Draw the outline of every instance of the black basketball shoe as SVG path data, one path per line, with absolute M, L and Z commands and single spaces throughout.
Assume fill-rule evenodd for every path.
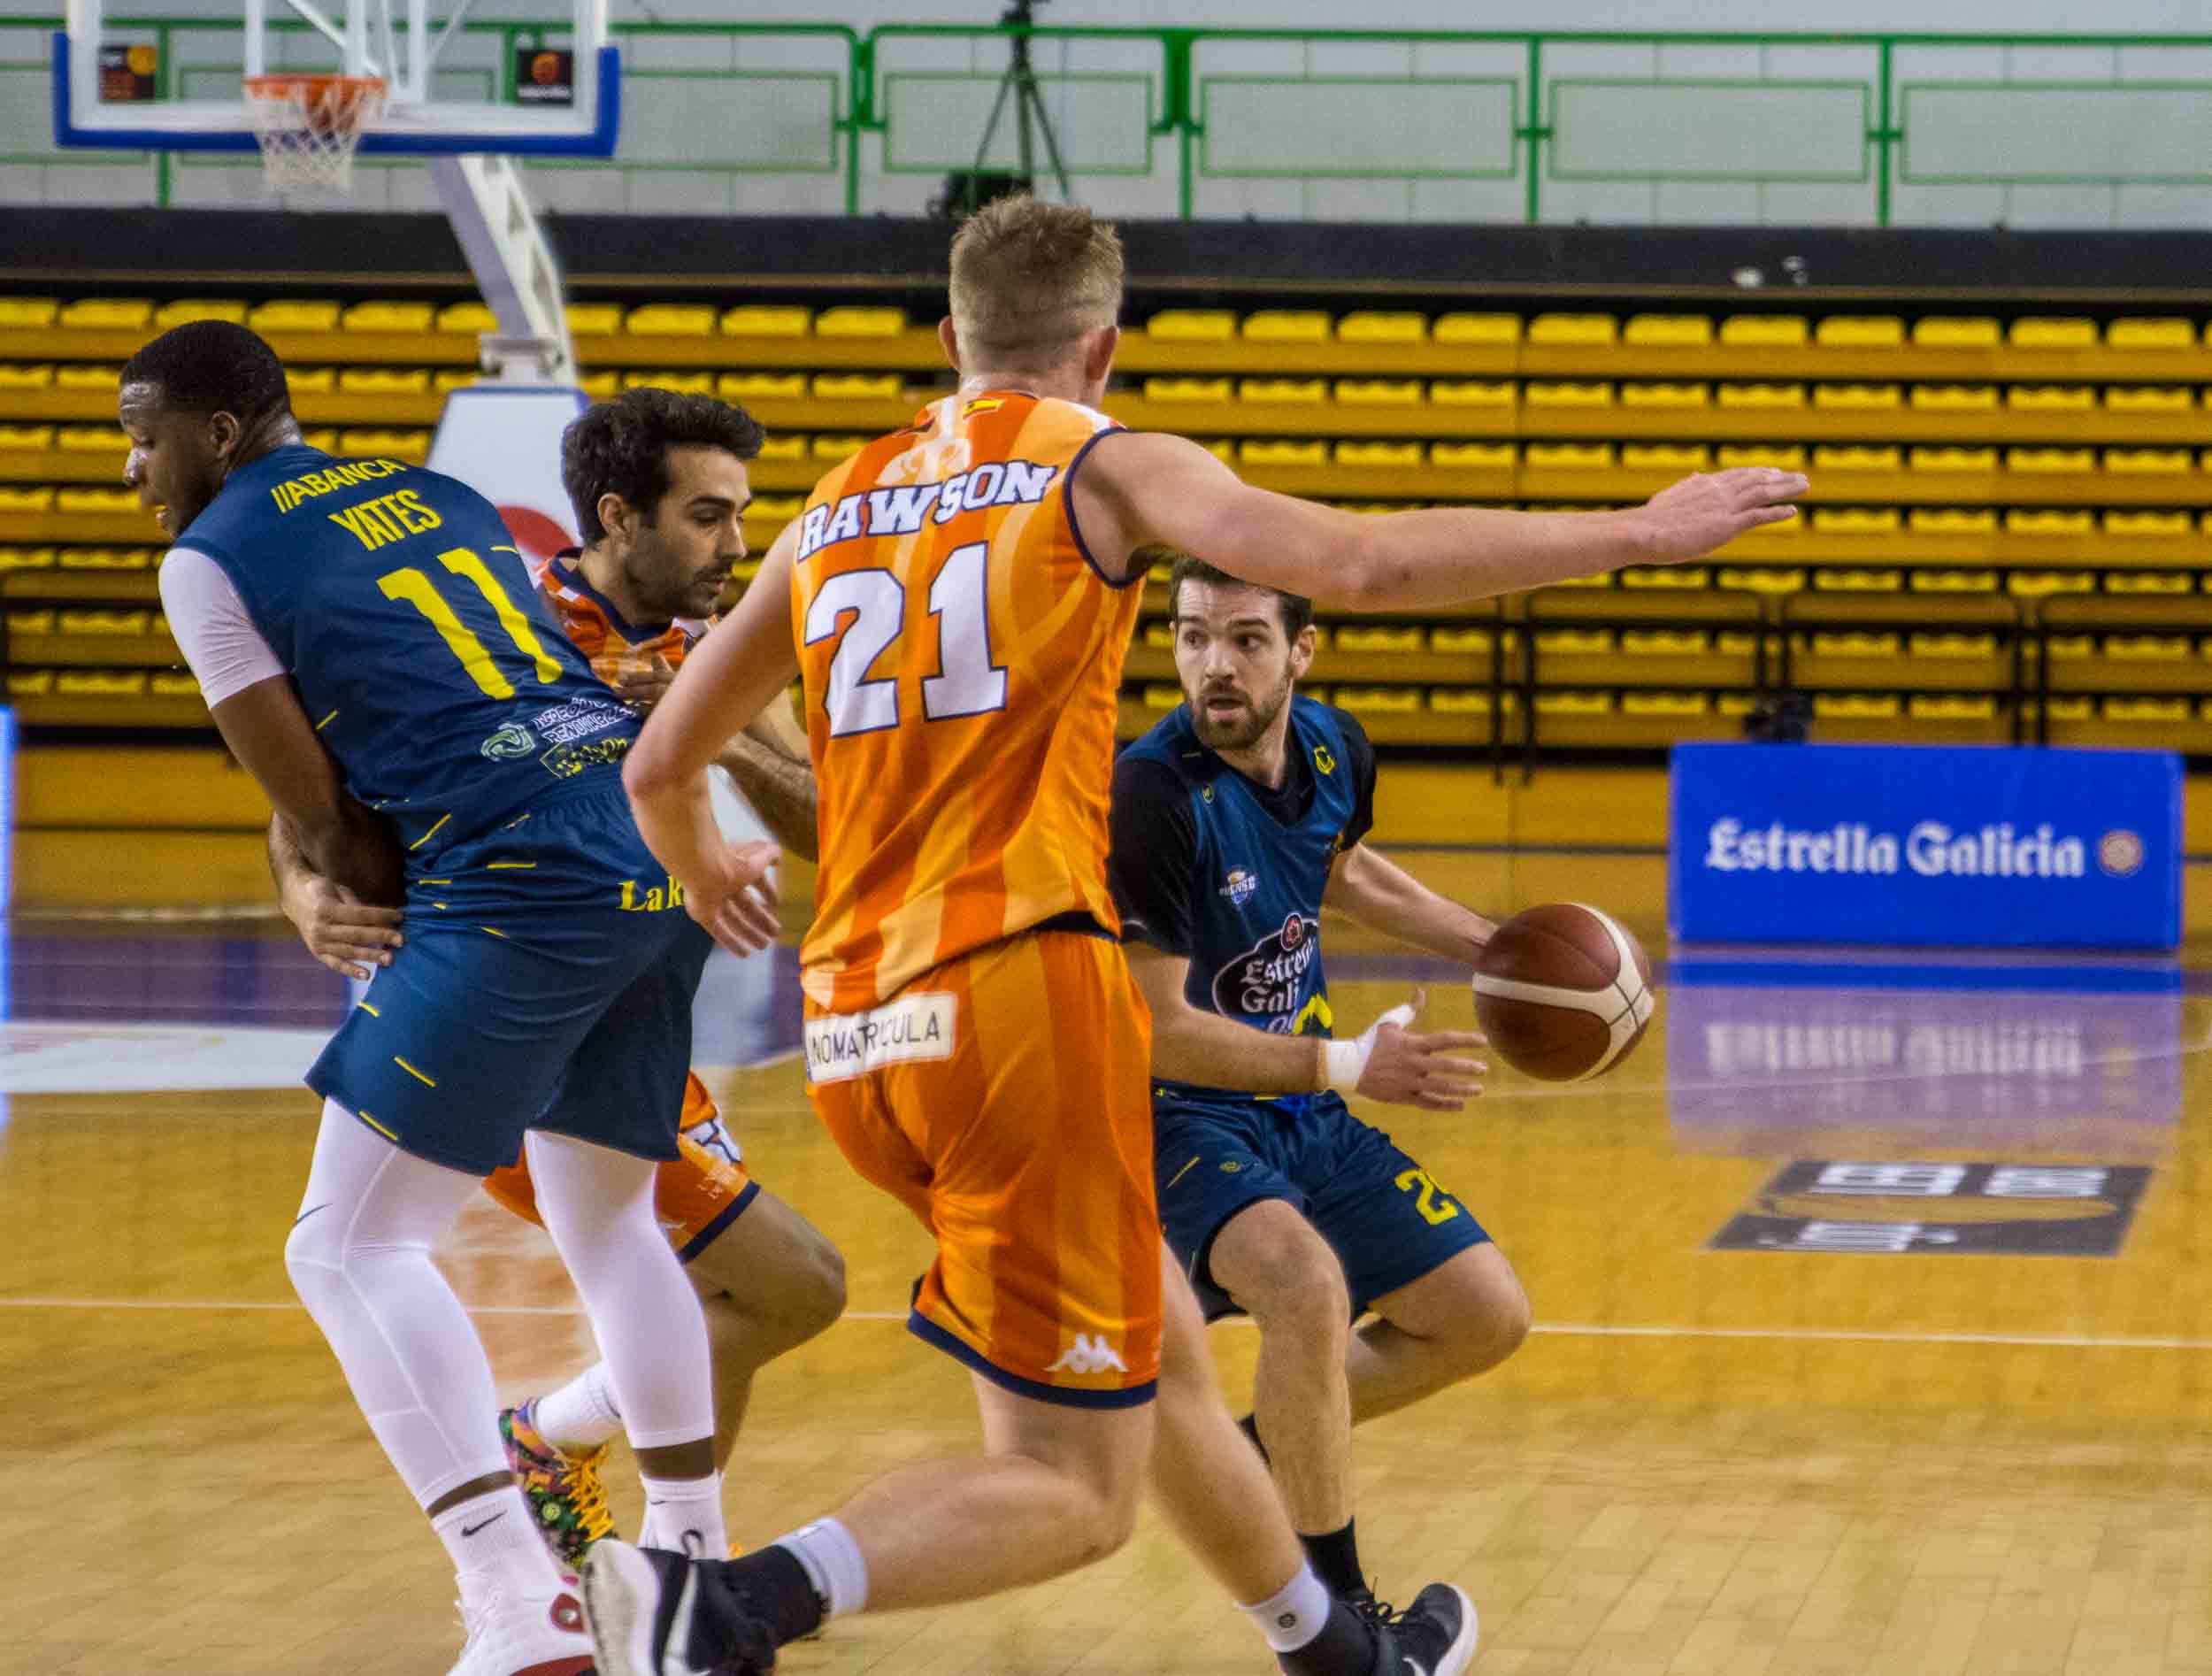
M 636 1548 L 611 1538 L 595 1543 L 586 1557 L 582 1580 L 587 1615 L 597 1654 L 599 1676 L 765 1676 L 775 1665 L 775 1639 L 767 1623 L 751 1615 L 743 1591 L 733 1591 L 703 1574 L 700 1564 L 670 1551 Z
M 1422 1589 L 1408 1610 L 1387 1618 L 1380 1636 L 1394 1662 L 1379 1662 L 1378 1676 L 1386 1670 L 1389 1676 L 1459 1676 L 1471 1661 L 1479 1643 L 1479 1619 L 1475 1608 L 1464 1592 L 1450 1584 L 1433 1583 Z

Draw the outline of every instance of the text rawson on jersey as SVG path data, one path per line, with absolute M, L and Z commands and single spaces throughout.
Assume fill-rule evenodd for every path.
M 1017 460 L 988 463 L 935 482 L 879 488 L 843 496 L 833 504 L 810 507 L 802 520 L 798 559 L 803 562 L 826 547 L 856 538 L 913 535 L 929 520 L 945 525 L 964 512 L 1042 502 L 1058 473 L 1059 466 Z

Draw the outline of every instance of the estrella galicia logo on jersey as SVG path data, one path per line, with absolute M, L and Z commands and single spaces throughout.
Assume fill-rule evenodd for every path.
M 541 765 L 557 779 L 569 779 L 592 767 L 619 761 L 634 742 L 630 735 L 623 735 L 554 746 L 540 757 Z
M 1337 765 L 1337 760 L 1325 744 L 1318 744 L 1314 747 L 1313 758 L 1316 768 L 1319 773 L 1325 776 L 1332 775 Z
M 1281 926 L 1223 965 L 1216 973 L 1211 988 L 1215 1009 L 1225 1016 L 1243 1018 L 1249 1024 L 1280 1034 L 1294 1034 L 1304 1011 L 1308 989 L 1319 954 L 1318 922 L 1294 911 Z
M 1258 879 L 1253 872 L 1241 866 L 1233 866 L 1227 872 L 1219 894 L 1228 898 L 1233 907 L 1241 908 L 1258 889 Z
M 611 699 L 603 700 L 595 696 L 575 699 L 540 711 L 531 719 L 543 741 L 556 746 L 569 744 L 603 732 L 623 720 L 629 712 Z
M 495 760 L 516 759 L 531 754 L 538 748 L 536 739 L 528 728 L 519 724 L 511 722 L 502 726 L 496 732 L 483 742 L 480 748 L 481 756 Z

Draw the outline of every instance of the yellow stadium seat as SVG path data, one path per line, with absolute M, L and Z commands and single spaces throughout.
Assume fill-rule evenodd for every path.
M 1994 349 L 2001 342 L 2001 330 L 1997 319 L 1983 317 L 1931 315 L 1915 321 L 1911 335 L 1915 347 L 1939 349 Z
M 2080 722 L 2089 719 L 2094 710 L 2094 701 L 2088 697 L 2076 697 L 2054 696 L 2043 701 L 2042 707 L 2044 713 L 2053 721 Z
M 1240 335 L 1249 342 L 1317 343 L 1330 341 L 1333 323 L 1326 311 L 1297 310 L 1260 310 L 1245 316 L 1240 324 Z
M 1702 409 L 1710 403 L 1710 388 L 1702 383 L 1653 382 L 1624 383 L 1619 389 L 1620 401 L 1624 407 L 1676 410 Z
M 817 434 L 810 439 L 810 452 L 814 460 L 833 463 L 841 462 L 857 452 L 873 439 L 866 436 L 849 434 Z
M 2104 469 L 2109 473 L 2124 475 L 2153 475 L 2185 474 L 2192 471 L 2194 463 L 2187 449 L 2107 449 L 2103 457 Z
M 1671 565 L 1660 567 L 1633 567 L 1618 572 L 1619 585 L 1624 588 L 1645 591 L 1701 591 L 1711 585 L 1710 573 L 1704 567 Z M 1609 579 L 1601 576 L 1590 580 L 1602 586 Z
M 1458 470 L 1510 470 L 1516 463 L 1515 450 L 1510 444 L 1478 442 L 1437 442 L 1430 449 L 1430 462 L 1432 467 Z
M 1902 636 L 1894 633 L 1873 633 L 1860 631 L 1815 632 L 1810 636 L 1811 650 L 1820 656 L 1868 658 L 1900 657 L 1903 653 Z
M 162 550 L 70 548 L 63 550 L 58 556 L 59 568 L 69 571 L 142 571 L 152 568 Z M 157 632 L 167 632 L 165 619 L 156 624 Z
M 1650 444 L 1629 443 L 1622 445 L 1621 464 L 1624 469 L 1686 473 L 1710 469 L 1711 450 L 1705 445 L 1666 443 Z
M 1334 387 L 1334 398 L 1340 404 L 1361 406 L 1418 406 L 1424 399 L 1423 386 L 1417 381 L 1383 380 L 1340 380 Z
M 2022 317 L 2013 321 L 2009 334 L 2010 346 L 2019 350 L 2081 350 L 2095 349 L 2098 338 L 2096 323 L 2093 319 L 2070 317 Z
M 1510 346 L 1520 342 L 1523 326 L 1518 316 L 1508 313 L 1455 311 L 1440 316 L 1432 324 L 1432 341 L 1440 345 L 1463 346 Z
M 83 454 L 119 454 L 127 451 L 129 443 L 118 428 L 103 426 L 99 427 L 70 427 L 61 429 L 54 437 L 54 442 L 61 450 Z
M 1146 400 L 1171 404 L 1225 404 L 1233 398 L 1233 386 L 1229 379 L 1167 378 L 1152 377 L 1145 379 L 1143 391 Z
M 1612 345 L 1616 341 L 1619 323 L 1610 314 L 1555 312 L 1538 314 L 1528 323 L 1527 340 L 1532 345 L 1590 347 Z
M 58 673 L 53 690 L 59 695 L 89 696 L 137 696 L 146 692 L 149 679 L 143 672 L 96 672 Z
M 1509 409 L 1518 404 L 1517 388 L 1510 382 L 1486 381 L 1440 381 L 1431 383 L 1428 395 L 1432 404 L 1444 406 Z
M 897 373 L 826 373 L 814 376 L 810 391 L 815 399 L 826 401 L 902 401 L 905 392 L 903 379 Z
M 796 400 L 805 398 L 808 389 L 807 377 L 802 373 L 750 373 L 724 374 L 718 381 L 717 392 L 722 399 L 740 403 L 770 400 Z
M 419 465 L 427 457 L 432 434 L 426 430 L 396 430 L 378 428 L 349 429 L 341 433 L 341 452 L 349 456 L 389 457 Z
M 1717 462 L 1723 469 L 1741 466 L 1772 466 L 1788 470 L 1802 470 L 1806 464 L 1806 449 L 1800 444 L 1726 444 L 1717 450 Z
M 2102 719 L 2112 722 L 2147 725 L 2168 725 L 2190 720 L 2191 706 L 2186 698 L 2144 697 L 2106 697 L 2100 702 L 2100 715 Z
M 1813 403 L 1816 409 L 1841 411 L 1888 411 L 1899 409 L 1903 404 L 1902 388 L 1895 384 L 1822 384 L 1813 387 Z
M 426 334 L 433 329 L 435 310 L 429 303 L 384 300 L 364 302 L 343 310 L 341 321 L 342 328 L 349 332 L 411 334 Z
M 1814 471 L 1818 472 L 1893 472 L 1902 468 L 1902 450 L 1894 446 L 1822 445 L 1814 450 Z
M 1714 327 L 1711 317 L 1702 314 L 1679 315 L 1674 314 L 1644 313 L 1632 316 L 1623 327 L 1623 341 L 1628 345 L 1640 347 L 1702 347 L 1711 343 Z
M 1674 719 L 1692 719 L 1705 716 L 1711 709 L 1711 697 L 1704 693 L 1631 692 L 1621 695 L 1620 708 L 1624 716 Z
M 2194 579 L 2185 572 L 2165 571 L 2145 573 L 2115 572 L 2106 572 L 2104 579 L 2107 591 L 2115 595 L 2151 596 L 2186 595 L 2194 591 Z
M 1318 440 L 1245 440 L 1238 449 L 1238 458 L 1246 465 L 1267 466 L 1291 466 L 1320 465 L 1326 463 L 1327 454 L 1326 445 Z
M 800 338 L 808 335 L 813 321 L 811 311 L 803 306 L 785 304 L 739 304 L 721 313 L 718 327 L 722 334 L 782 339 Z
M 1317 379 L 1252 379 L 1240 381 L 1237 390 L 1238 399 L 1245 402 L 1300 405 L 1320 405 L 1329 400 L 1327 381 Z
M 1801 569 L 1777 569 L 1723 567 L 1717 573 L 1717 583 L 1721 588 L 1739 589 L 1771 596 L 1786 596 L 1801 592 L 1805 587 L 1806 573 Z
M 1731 316 L 1722 322 L 1719 332 L 1720 342 L 1730 347 L 1789 348 L 1805 345 L 1809 337 L 1809 322 L 1795 315 L 1756 314 Z
M 1532 443 L 1526 448 L 1525 463 L 1532 470 L 1601 471 L 1610 469 L 1615 462 L 1613 446 L 1606 443 Z
M 904 311 L 895 307 L 861 305 L 839 305 L 822 311 L 814 318 L 813 329 L 817 337 L 873 339 L 894 338 L 902 334 L 909 325 Z
M 151 324 L 156 329 L 165 331 L 178 326 L 199 320 L 219 320 L 234 324 L 244 324 L 249 308 L 243 301 L 233 299 L 179 299 L 163 304 L 156 310 Z
M 50 609 L 34 611 L 10 611 L 6 615 L 6 628 L 11 634 L 31 635 L 46 635 L 55 632 L 56 613 Z
M 11 697 L 37 696 L 49 694 L 54 689 L 55 672 L 49 670 L 17 671 L 9 673 L 6 681 L 6 691 Z
M 1985 721 L 1993 719 L 1997 714 L 1996 699 L 1985 695 L 1911 695 L 1908 700 L 1908 713 L 1915 719 L 1936 721 Z
M 1947 595 L 1974 595 L 1993 593 L 1996 589 L 1998 578 L 1993 571 L 1925 570 L 1913 573 L 1910 579 L 1911 591 Z
M 338 329 L 342 306 L 333 299 L 278 299 L 258 304 L 250 311 L 247 325 L 258 334 L 325 333 Z
M 1609 630 L 1555 629 L 1537 632 L 1532 638 L 1539 653 L 1558 656 L 1601 656 L 1611 653 L 1615 647 L 1614 636 Z
M 1339 628 L 1335 633 L 1333 643 L 1337 649 L 1347 652 L 1379 653 L 1418 651 L 1424 644 L 1424 630 L 1415 627 L 1387 627 L 1350 626 Z
M 434 330 L 442 334 L 475 335 L 497 331 L 497 319 L 492 310 L 480 301 L 467 301 L 448 304 L 437 311 L 434 322 Z
M 1429 708 L 1435 714 L 1462 716 L 1488 716 L 1494 709 L 1494 696 L 1486 690 L 1476 688 L 1437 688 L 1429 695 Z M 1517 708 L 1517 696 L 1509 693 L 1502 696 L 1503 701 L 1496 707 L 1509 715 Z
M 2009 388 L 2006 394 L 2007 405 L 2013 411 L 2054 412 L 2083 412 L 2094 411 L 2097 404 L 2097 390 L 2092 386 L 2036 386 L 2016 385 Z
M 1423 694 L 1418 688 L 1367 687 L 1338 687 L 1333 695 L 1333 703 L 1347 710 L 1383 714 L 1417 713 L 1423 707 Z
M 1718 391 L 1718 405 L 1726 409 L 1769 411 L 1802 409 L 1807 399 L 1804 385 L 1793 383 L 1729 383 L 1720 384 Z
M 58 627 L 61 634 L 81 635 L 142 635 L 149 631 L 151 612 L 146 611 L 112 611 L 81 609 L 66 610 L 58 611 Z
M 717 387 L 717 375 L 709 371 L 687 371 L 678 369 L 630 370 L 621 376 L 624 388 L 657 388 L 685 394 L 715 395 Z
M 417 395 L 427 393 L 430 388 L 430 374 L 426 369 L 359 367 L 346 367 L 339 370 L 338 387 L 349 393 L 387 395 Z
M 1177 309 L 1156 312 L 1146 321 L 1144 329 L 1148 336 L 1164 341 L 1182 342 L 1227 342 L 1236 334 L 1237 318 L 1232 311 Z
M 1493 640 L 1492 633 L 1489 629 L 1445 627 L 1430 630 L 1427 638 L 1428 650 L 1434 653 L 1452 655 L 1488 654 L 1492 649 Z
M 1614 397 L 1613 387 L 1607 383 L 1565 381 L 1531 381 L 1524 388 L 1524 400 L 1530 408 L 1601 409 L 1611 406 Z
M 1612 714 L 1614 702 L 1612 694 L 1601 691 L 1552 691 L 1537 693 L 1533 706 L 1539 715 L 1599 717 Z
M 2117 661 L 2145 663 L 2185 662 L 2192 657 L 2194 647 L 2187 636 L 2146 634 L 2114 634 L 2107 636 L 2103 650 L 2107 657 Z
M 1996 470 L 1998 464 L 1998 452 L 1993 447 L 1916 447 L 1910 450 L 1909 459 L 1912 470 L 1953 473 L 1980 473 Z
M 586 373 L 580 377 L 580 387 L 590 400 L 595 403 L 613 400 L 618 395 L 621 387 L 618 375 L 612 369 L 594 373 Z
M 456 389 L 468 388 L 480 381 L 480 374 L 473 368 L 448 367 L 433 369 L 431 373 L 431 387 L 434 393 L 443 396 Z
M 55 510 L 61 512 L 100 515 L 136 512 L 141 510 L 134 492 L 122 489 L 60 488 L 53 492 Z
M 2190 513 L 2176 511 L 2132 511 L 2115 510 L 2103 512 L 2100 526 L 2104 535 L 2119 538 L 2170 538 L 2188 536 L 2193 527 Z
M 0 329 L 17 330 L 35 330 L 51 327 L 58 318 L 61 306 L 58 299 L 30 297 L 0 297 Z
M 705 337 L 716 334 L 718 325 L 717 311 L 710 305 L 697 304 L 654 304 L 630 310 L 624 321 L 624 330 L 631 335 L 657 337 Z
M 55 367 L 47 364 L 30 365 L 0 365 L 0 390 L 19 391 L 43 390 L 51 388 L 55 380 Z
M 572 303 L 565 306 L 565 318 L 571 334 L 581 336 L 611 336 L 622 331 L 624 311 L 620 305 L 609 303 Z
M 1225 464 L 1235 464 L 1238 457 L 1236 445 L 1226 438 L 1201 442 L 1201 446 Z
M 1417 442 L 1380 441 L 1343 441 L 1333 444 L 1333 460 L 1340 465 L 1371 468 L 1396 468 L 1418 467 L 1423 462 L 1423 447 Z
M 1671 657 L 1702 655 L 1708 649 L 1708 638 L 1702 632 L 1666 630 L 1624 630 L 1620 637 L 1620 650 L 1624 654 L 1639 656 Z
M 295 396 L 309 394 L 328 394 L 337 390 L 339 369 L 328 366 L 316 367 L 310 366 L 288 368 L 287 380 L 289 391 Z
M 1342 315 L 1336 322 L 1336 335 L 1340 342 L 1367 343 L 1421 343 L 1428 338 L 1428 321 L 1423 314 L 1408 311 L 1357 311 Z
M 1893 695 L 1829 694 L 1816 694 L 1813 700 L 1815 718 L 1840 720 L 1894 719 L 1902 713 L 1901 699 Z
M 1816 327 L 1815 338 L 1819 346 L 1832 348 L 1889 348 L 1901 346 L 1904 340 L 1903 321 L 1896 317 L 1874 315 L 1838 315 L 1823 318 Z
M 1994 656 L 2000 647 L 1995 635 L 1957 633 L 1914 633 L 1909 638 L 1909 652 L 1912 657 L 1947 659 L 1976 659 Z
M 2106 347 L 2116 350 L 2187 350 L 2196 347 L 2196 332 L 2191 321 L 2184 318 L 2123 318 L 2111 320 L 2105 330 Z
M 1999 405 L 1999 392 L 1996 387 L 1988 385 L 1916 385 L 1911 389 L 1909 402 L 1914 410 L 1924 411 L 1993 411 Z
M 2097 466 L 2095 450 L 2085 448 L 2042 447 L 2039 448 L 2016 448 L 2007 450 L 2005 464 L 2008 470 L 2015 473 L 2034 474 L 2062 474 L 2093 472 Z
M 190 674 L 156 671 L 150 676 L 148 686 L 149 696 L 159 697 L 198 697 L 201 690 L 196 679 Z
M 2115 413 L 2165 413 L 2191 411 L 2195 404 L 2195 392 L 2187 386 L 2160 386 L 2140 387 L 2116 386 L 2106 388 L 2103 394 L 2105 409 Z
M 336 452 L 339 447 L 339 433 L 335 427 L 320 427 L 308 430 L 303 434 L 303 441 L 307 446 L 326 452 Z
M 0 450 L 17 451 L 43 451 L 53 446 L 57 430 L 50 425 L 31 426 L 0 426 Z
M 134 298 L 82 299 L 62 307 L 57 323 L 61 329 L 134 330 L 145 328 L 152 317 L 154 305 L 150 299 Z
M 1993 534 L 1999 527 L 1998 514 L 1991 508 L 1913 508 L 1909 514 L 1909 527 L 1916 534 L 1981 535 Z
M 806 497 L 803 496 L 757 496 L 748 509 L 747 517 L 764 520 L 783 522 L 796 517 L 804 510 Z
M 1894 534 L 1902 527 L 1902 516 L 1897 508 L 1814 508 L 1810 513 L 1814 529 L 1824 534 Z
M 2022 535 L 2076 537 L 2092 533 L 2094 528 L 2094 516 L 2090 511 L 2077 509 L 2036 509 L 2013 508 L 2005 512 L 2005 528 L 2010 534 Z

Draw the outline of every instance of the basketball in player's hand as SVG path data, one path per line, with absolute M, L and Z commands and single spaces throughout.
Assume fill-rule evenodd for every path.
M 1478 1020 L 1493 1049 L 1522 1073 L 1546 1081 L 1571 1081 L 1594 1077 L 1619 1063 L 1641 1038 L 1654 1010 L 1649 961 L 1634 937 L 1609 916 L 1582 904 L 1557 903 L 1529 909 L 1502 924 L 1482 952 L 1473 980 Z

